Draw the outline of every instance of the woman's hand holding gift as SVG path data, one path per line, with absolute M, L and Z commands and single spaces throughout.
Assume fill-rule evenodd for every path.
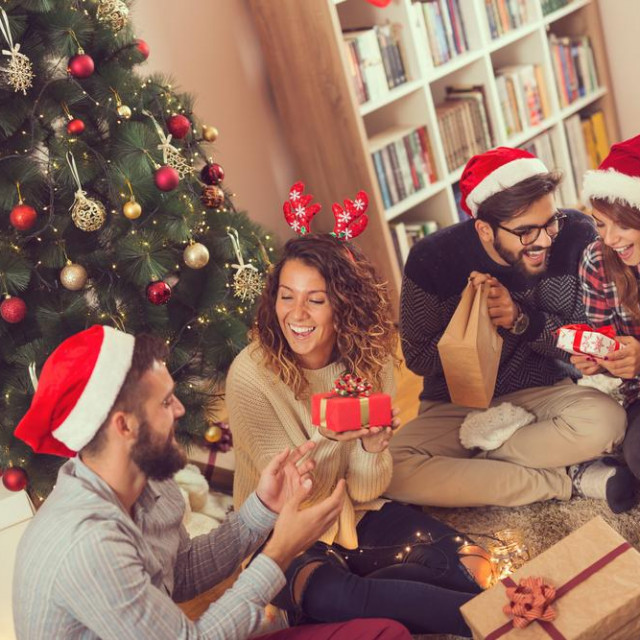
M 324 427 L 320 426 L 318 428 L 321 434 L 325 437 L 332 440 L 340 442 L 349 442 L 357 439 L 361 439 L 363 448 L 370 453 L 378 453 L 383 451 L 387 448 L 394 431 L 401 425 L 397 417 L 399 410 L 394 407 L 392 411 L 393 417 L 391 426 L 377 426 L 338 433 Z
M 625 379 L 630 379 L 636 377 L 640 372 L 640 342 L 635 338 L 628 336 L 616 336 L 616 340 L 622 344 L 624 348 L 610 353 L 606 358 L 597 358 L 597 362 L 601 364 L 613 376 Z
M 596 361 L 595 357 L 587 355 L 572 355 L 570 359 L 571 363 L 585 376 L 595 375 L 604 371 L 603 367 Z

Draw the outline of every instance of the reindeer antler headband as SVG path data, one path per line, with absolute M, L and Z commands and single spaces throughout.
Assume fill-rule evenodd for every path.
M 368 217 L 365 213 L 368 207 L 368 197 L 365 191 L 359 191 L 353 201 L 349 199 L 344 199 L 344 207 L 337 203 L 332 204 L 332 209 L 335 220 L 334 228 L 331 234 L 343 241 L 349 241 L 361 234 L 365 229 L 368 223 Z M 297 182 L 290 188 L 288 200 L 282 205 L 285 218 L 290 227 L 299 235 L 305 235 L 310 233 L 310 222 L 322 207 L 319 203 L 311 203 L 313 196 L 309 194 L 304 194 L 305 186 L 303 182 Z

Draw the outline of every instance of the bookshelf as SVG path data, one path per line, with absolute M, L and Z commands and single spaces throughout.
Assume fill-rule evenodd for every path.
M 296 173 L 325 209 L 314 224 L 317 230 L 331 230 L 330 203 L 365 189 L 370 195 L 370 228 L 357 241 L 391 285 L 396 305 L 400 289 L 402 254 L 395 235 L 397 230 L 442 227 L 458 222 L 457 189 L 464 161 L 485 142 L 478 131 L 482 124 L 490 129 L 493 145 L 522 146 L 552 154 L 555 167 L 565 175 L 560 197 L 563 206 L 579 206 L 579 187 L 573 173 L 598 158 L 572 162 L 572 152 L 579 147 L 582 153 L 603 147 L 575 140 L 583 120 L 597 112 L 610 142 L 619 140 L 619 128 L 609 84 L 609 73 L 596 0 L 429 0 L 425 2 L 393 0 L 383 9 L 363 0 L 250 0 L 277 106 L 296 161 Z M 372 39 L 365 29 L 390 23 L 401 57 L 403 83 L 396 83 L 393 58 L 386 46 L 380 49 L 378 64 L 383 65 L 391 88 L 375 86 L 375 100 L 363 100 L 363 84 L 371 81 Z M 408 158 L 385 169 L 378 152 L 395 134 L 405 141 Z M 415 175 L 426 165 L 411 131 L 425 127 L 434 179 Z M 509 103 L 512 109 L 537 109 L 537 116 L 526 117 L 520 130 L 508 132 Z M 506 69 L 525 102 L 520 104 L 496 82 L 496 73 Z M 533 78 L 544 87 L 546 107 L 543 111 L 534 80 L 532 89 L 526 78 Z M 452 108 L 452 89 L 463 93 L 465 108 Z M 404 197 L 392 199 L 390 181 L 394 180 Z M 559 53 L 558 40 L 565 45 Z

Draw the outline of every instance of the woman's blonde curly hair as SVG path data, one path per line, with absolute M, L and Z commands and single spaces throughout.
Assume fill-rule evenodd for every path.
M 392 319 L 392 310 L 386 283 L 381 281 L 373 266 L 358 248 L 340 241 L 330 234 L 311 234 L 287 241 L 280 259 L 268 275 L 266 285 L 258 304 L 256 319 L 250 335 L 252 341 L 262 347 L 265 365 L 276 373 L 285 384 L 293 390 L 297 398 L 303 397 L 307 391 L 308 383 L 294 353 L 290 348 L 280 328 L 276 312 L 276 304 L 281 270 L 287 261 L 298 260 L 318 270 L 326 282 L 327 294 L 333 313 L 336 341 L 332 361 L 340 361 L 347 372 L 366 378 L 372 383 L 374 390 L 381 390 L 383 368 L 390 358 L 396 360 L 397 331 Z

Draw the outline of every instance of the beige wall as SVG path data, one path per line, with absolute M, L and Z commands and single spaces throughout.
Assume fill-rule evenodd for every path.
M 247 210 L 251 218 L 285 239 L 288 235 L 281 211 L 282 204 L 295 177 L 289 152 L 283 139 L 270 90 L 248 4 L 243 0 L 137 0 L 133 5 L 132 17 L 136 35 L 149 43 L 151 54 L 147 62 L 139 68 L 143 72 L 160 72 L 170 75 L 178 88 L 196 96 L 195 112 L 202 122 L 216 126 L 221 134 L 212 148 L 214 157 L 225 169 L 225 186 L 237 195 L 234 199 L 237 206 Z
M 622 138 L 624 139 L 640 134 L 640 71 L 638 67 L 640 59 L 640 35 L 638 31 L 640 24 L 640 0 L 599 0 L 599 5 L 609 62 L 613 92 L 618 113 Z

